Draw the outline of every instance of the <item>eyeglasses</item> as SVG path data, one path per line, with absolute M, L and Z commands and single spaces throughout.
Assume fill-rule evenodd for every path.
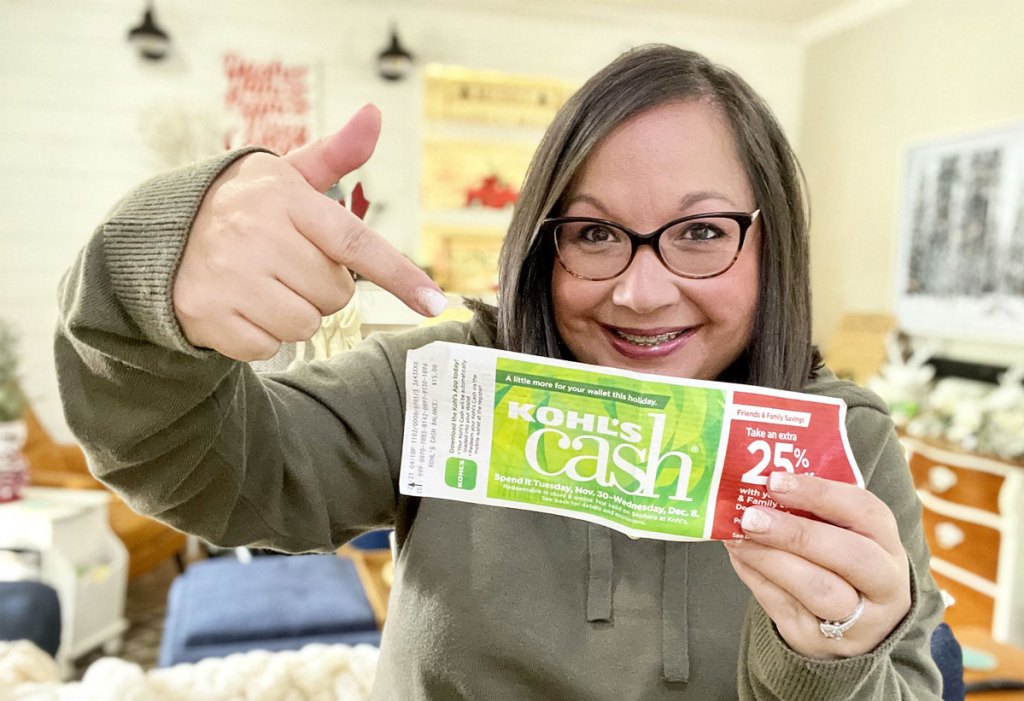
M 564 269 L 577 278 L 594 281 L 608 280 L 624 272 L 632 262 L 640 245 L 651 245 L 664 266 L 678 276 L 695 279 L 710 278 L 726 272 L 738 258 L 747 232 L 760 215 L 760 208 L 751 213 L 717 212 L 692 215 L 671 221 L 651 233 L 640 234 L 612 221 L 583 217 L 561 217 L 544 219 L 539 226 L 540 236 L 553 236 L 558 260 Z

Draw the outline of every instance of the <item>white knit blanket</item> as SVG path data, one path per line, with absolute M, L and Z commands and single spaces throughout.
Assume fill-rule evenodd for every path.
M 0 642 L 0 701 L 351 701 L 369 699 L 379 653 L 376 647 L 365 645 L 358 646 L 311 644 L 298 651 L 252 651 L 203 660 L 197 663 L 145 671 L 139 665 L 111 657 L 102 658 L 90 665 L 81 682 L 60 683 L 57 666 L 50 657 L 29 642 Z

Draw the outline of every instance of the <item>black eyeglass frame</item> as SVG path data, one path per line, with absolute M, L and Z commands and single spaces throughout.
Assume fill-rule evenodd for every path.
M 579 279 L 591 281 L 603 281 L 613 279 L 627 270 L 632 263 L 639 247 L 643 245 L 650 245 L 663 266 L 675 275 L 689 279 L 706 279 L 716 277 L 725 273 L 733 266 L 741 253 L 747 232 L 760 217 L 761 209 L 757 208 L 752 213 L 736 212 L 712 212 L 690 215 L 673 220 L 647 234 L 641 234 L 621 224 L 610 220 L 588 217 L 553 217 L 542 220 L 538 226 L 538 232 L 549 230 L 552 237 L 558 263 L 569 274 Z M 730 262 L 721 270 L 714 273 L 699 275 L 683 273 L 671 267 L 664 258 L 660 250 L 660 239 L 664 232 L 678 224 L 712 217 L 732 219 L 740 226 L 740 237 L 736 252 Z M 610 226 L 625 233 L 630 240 L 632 248 L 628 259 L 622 269 L 612 275 L 601 277 L 590 277 L 579 274 L 569 268 L 561 258 L 556 232 L 560 224 L 588 222 Z

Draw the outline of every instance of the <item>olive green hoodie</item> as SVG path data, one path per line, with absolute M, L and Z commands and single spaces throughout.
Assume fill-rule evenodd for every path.
M 258 375 L 248 365 L 187 344 L 173 314 L 170 285 L 193 219 L 210 182 L 244 150 L 155 178 L 125 197 L 89 242 L 62 283 L 55 357 L 67 420 L 88 453 L 93 472 L 139 510 L 218 545 L 259 545 L 293 552 L 330 551 L 367 529 L 394 525 L 400 545 L 375 694 L 380 699 L 815 699 L 937 699 L 941 683 L 928 646 L 943 607 L 928 569 L 919 508 L 891 421 L 878 398 L 823 371 L 804 391 L 845 399 L 849 440 L 868 487 L 893 509 L 909 557 L 914 600 L 909 615 L 874 652 L 850 659 L 816 662 L 791 650 L 736 576 L 722 544 L 634 540 L 599 526 L 548 514 L 402 496 L 397 488 L 403 430 L 405 352 L 436 339 L 491 347 L 494 335 L 484 322 L 449 323 L 390 337 L 376 335 L 353 351 L 285 373 Z

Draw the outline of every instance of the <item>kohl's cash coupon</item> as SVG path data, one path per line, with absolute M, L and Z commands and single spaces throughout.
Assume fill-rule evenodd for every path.
M 741 536 L 741 514 L 749 505 L 779 506 L 766 492 L 768 474 L 779 469 L 863 486 L 863 478 L 850 450 L 845 429 L 845 403 L 837 399 L 723 383 L 676 379 L 436 341 L 407 354 L 406 407 L 400 489 L 403 494 L 538 511 L 599 523 L 632 536 L 674 540 L 728 539 Z

